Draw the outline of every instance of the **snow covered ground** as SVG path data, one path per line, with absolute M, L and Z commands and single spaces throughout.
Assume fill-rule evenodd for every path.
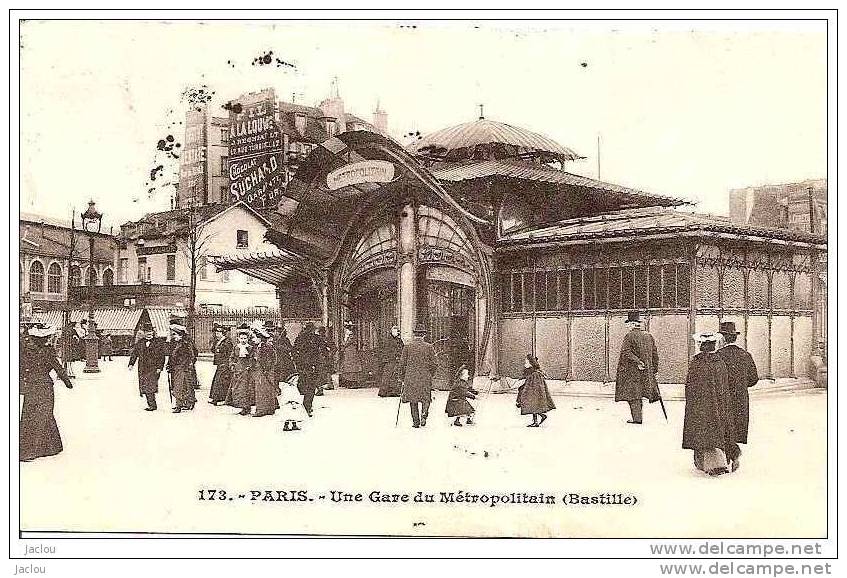
M 657 404 L 645 407 L 645 426 L 627 426 L 628 406 L 607 399 L 555 396 L 557 407 L 542 428 L 525 428 L 528 418 L 518 415 L 512 394 L 483 394 L 475 403 L 477 425 L 455 429 L 444 414 L 445 392 L 437 392 L 426 428 L 412 430 L 407 406 L 402 406 L 399 427 L 395 427 L 397 399 L 378 399 L 375 390 L 335 390 L 317 398 L 315 415 L 300 432 L 281 432 L 282 417 L 241 418 L 234 409 L 206 404 L 213 366 L 197 364 L 203 386 L 194 412 L 171 414 L 164 377 L 160 385 L 158 412 L 144 412 L 135 373 L 126 370 L 126 358 L 115 358 L 97 375 L 80 375 L 73 390 L 56 386 L 56 414 L 66 450 L 59 455 L 21 464 L 21 518 L 23 531 L 45 530 L 400 535 L 631 537 L 773 536 L 818 537 L 826 534 L 826 393 L 820 391 L 753 399 L 750 438 L 737 473 L 712 479 L 694 470 L 690 452 L 680 449 L 683 402 L 667 401 L 670 421 L 666 423 Z M 439 503 L 440 493 L 462 491 L 479 494 L 540 493 L 556 497 L 554 505 Z M 619 494 L 637 497 L 636 505 L 590 506 L 562 505 L 563 494 Z M 387 494 L 433 493 L 436 503 L 371 502 L 368 494 L 374 490 Z M 251 501 L 252 491 L 275 498 L 300 494 L 306 501 Z M 335 503 L 332 491 L 363 495 L 361 502 Z

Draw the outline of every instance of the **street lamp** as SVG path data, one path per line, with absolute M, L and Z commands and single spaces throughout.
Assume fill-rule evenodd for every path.
M 100 232 L 103 215 L 96 210 L 94 200 L 88 202 L 88 209 L 81 214 L 83 226 L 89 237 L 89 255 L 88 282 L 89 288 L 87 333 L 84 338 L 86 357 L 85 373 L 96 373 L 100 371 L 98 364 L 98 346 L 99 340 L 96 334 L 93 305 L 94 301 L 94 246 L 95 234 Z

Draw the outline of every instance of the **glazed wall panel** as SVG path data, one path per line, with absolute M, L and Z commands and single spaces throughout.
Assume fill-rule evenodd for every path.
M 523 368 L 523 359 L 527 353 L 531 353 L 532 341 L 532 319 L 521 318 L 523 319 L 505 319 L 500 322 L 500 373 L 504 375 L 515 376 L 521 375 Z
M 760 377 L 763 378 L 770 375 L 770 368 L 768 364 L 769 333 L 767 316 L 761 315 L 757 315 L 748 317 L 747 336 L 747 350 L 753 358 L 759 370 Z
M 606 376 L 605 365 L 605 318 L 599 316 L 593 317 L 576 317 L 572 319 L 571 342 L 573 380 L 582 381 L 604 381 Z
M 772 367 L 771 371 L 774 378 L 781 378 L 790 377 L 792 372 L 791 361 L 791 320 L 789 316 L 779 315 L 774 315 L 772 319 L 771 332 L 771 359 Z
M 802 316 L 794 318 L 794 369 L 796 377 L 807 377 L 809 374 L 809 360 L 814 347 L 812 332 L 812 320 L 811 316 Z
M 687 370 L 687 351 L 688 317 L 684 315 L 659 315 L 650 318 L 649 331 L 655 340 L 659 357 L 659 367 L 657 378 L 660 383 L 684 383 Z

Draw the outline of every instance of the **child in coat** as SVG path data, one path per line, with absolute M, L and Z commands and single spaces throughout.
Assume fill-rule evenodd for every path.
M 451 425 L 462 427 L 461 417 L 466 415 L 466 425 L 473 425 L 472 415 L 475 411 L 472 405 L 468 401 L 468 399 L 475 399 L 479 392 L 469 385 L 469 371 L 466 365 L 461 365 L 457 372 L 451 389 L 449 393 L 445 411 L 449 417 L 456 417 Z

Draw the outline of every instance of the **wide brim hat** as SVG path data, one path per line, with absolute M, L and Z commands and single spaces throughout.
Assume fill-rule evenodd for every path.
M 169 328 L 171 331 L 179 333 L 185 335 L 187 332 L 187 328 L 183 325 L 175 323 L 170 323 Z
M 269 334 L 265 328 L 263 322 L 259 320 L 256 320 L 251 324 L 250 329 L 251 331 L 256 334 L 263 337 L 269 337 Z
M 739 335 L 740 333 L 736 328 L 735 322 L 731 321 L 720 322 L 720 326 L 718 332 L 725 335 Z
M 229 330 L 230 327 L 224 324 L 218 322 L 214 322 L 213 325 L 213 330 L 217 331 L 218 330 L 225 331 Z
M 27 334 L 33 337 L 48 337 L 56 333 L 56 328 L 52 326 L 37 323 L 28 329 Z
M 720 336 L 720 334 L 716 332 L 710 332 L 702 331 L 704 332 L 699 332 L 692 335 L 692 339 L 697 343 L 710 342 L 717 342 Z

